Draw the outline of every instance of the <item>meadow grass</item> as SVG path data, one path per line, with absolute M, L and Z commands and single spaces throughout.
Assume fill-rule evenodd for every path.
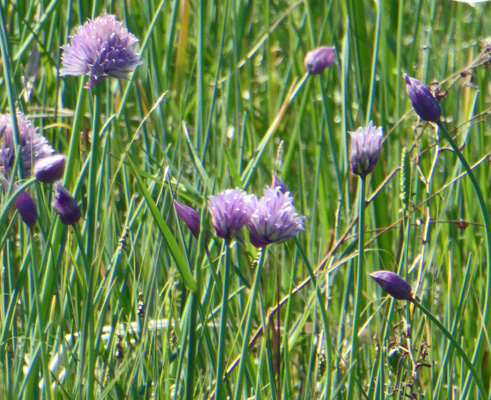
M 63 183 L 82 206 L 82 220 L 74 226 L 64 226 L 52 209 L 53 187 L 22 175 L 22 166 L 16 165 L 19 189 L 6 186 L 0 204 L 0 257 L 2 266 L 0 308 L 0 398 L 99 399 L 139 398 L 370 399 L 396 398 L 461 399 L 491 398 L 491 249 L 489 245 L 489 137 L 491 38 L 491 5 L 432 0 L 252 1 L 195 2 L 166 0 L 62 1 L 0 1 L 0 30 L 2 65 L 0 100 L 2 113 L 24 112 L 67 162 Z M 289 186 L 298 213 L 305 216 L 305 229 L 292 240 L 256 250 L 244 229 L 243 239 L 227 243 L 215 235 L 207 206 L 207 197 L 225 189 L 238 187 L 260 197 L 274 172 Z M 114 13 L 138 39 L 142 62 L 128 80 L 106 79 L 91 89 L 84 89 L 88 77 L 60 76 L 62 47 L 78 25 L 103 13 Z M 350 169 L 348 133 L 370 122 L 383 127 L 384 139 L 380 160 L 364 184 Z M 438 93 L 445 121 L 441 126 L 419 120 L 406 94 L 403 72 L 427 84 Z M 411 284 L 418 303 L 393 300 L 366 275 L 381 269 L 396 271 Z M 302 62 L 306 53 L 321 44 L 336 47 L 336 62 L 320 75 L 308 75 Z M 35 200 L 39 216 L 32 232 L 17 215 L 13 198 L 26 188 Z M 201 232 L 197 239 L 177 216 L 171 202 L 174 198 L 200 212 Z

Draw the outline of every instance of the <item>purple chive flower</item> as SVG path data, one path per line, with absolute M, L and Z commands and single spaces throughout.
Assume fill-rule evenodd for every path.
M 176 212 L 178 216 L 187 226 L 191 231 L 196 238 L 200 237 L 199 236 L 200 230 L 200 217 L 199 213 L 194 210 L 194 209 L 190 207 L 180 203 L 174 200 L 173 204 Z
M 16 114 L 18 127 L 20 143 L 20 152 L 22 159 L 25 175 L 29 177 L 34 162 L 42 158 L 52 155 L 55 151 L 49 144 L 46 138 L 36 133 L 36 130 L 29 120 L 20 112 Z M 3 135 L 3 140 L 0 146 L 0 169 L 3 171 L 5 178 L 10 179 L 15 159 L 16 150 L 14 144 L 14 136 L 12 127 L 11 114 L 0 114 L 0 131 Z
M 253 195 L 249 195 L 245 192 L 239 189 L 229 189 L 209 197 L 208 207 L 212 217 L 212 222 L 217 235 L 222 238 L 229 240 L 238 236 L 241 230 L 249 221 L 255 209 L 255 204 L 256 197 Z
M 368 275 L 386 292 L 390 295 L 396 299 L 401 300 L 406 300 L 413 301 L 412 290 L 411 286 L 401 277 L 397 274 L 391 271 L 380 270 Z
M 413 107 L 416 112 L 422 120 L 433 122 L 440 122 L 441 112 L 440 105 L 427 86 L 415 78 L 410 77 L 406 74 L 403 75 L 407 85 L 406 88 Z
M 66 190 L 62 183 L 58 182 L 55 186 L 55 200 L 53 203 L 53 208 L 55 212 L 60 218 L 63 224 L 68 225 L 73 225 L 77 223 L 81 217 L 81 212 L 80 208 L 78 204 L 71 194 Z
M 372 172 L 379 158 L 381 149 L 381 144 L 383 137 L 381 127 L 374 127 L 371 121 L 367 127 L 361 127 L 353 132 L 349 132 L 351 136 L 351 145 L 350 156 L 351 168 L 353 173 L 359 175 L 364 179 L 368 174 Z
M 45 157 L 37 161 L 34 166 L 34 175 L 38 181 L 45 183 L 53 183 L 58 180 L 62 178 L 65 168 L 65 163 L 66 157 L 61 154 L 56 154 L 51 156 Z
M 274 188 L 278 187 L 283 194 L 291 193 L 289 188 L 288 187 L 276 174 L 277 173 L 273 173 L 273 176 L 272 183 L 271 187 Z
M 30 195 L 27 191 L 24 191 L 18 195 L 15 200 L 14 203 L 24 223 L 32 229 L 35 224 L 37 220 L 37 215 L 38 217 L 36 206 L 34 201 Z
M 322 73 L 325 69 L 333 64 L 335 60 L 335 51 L 333 47 L 322 46 L 311 51 L 307 53 L 304 59 L 304 64 L 306 69 L 309 74 L 318 74 Z
M 255 247 L 260 248 L 273 243 L 282 243 L 292 238 L 299 230 L 304 230 L 303 223 L 305 218 L 296 213 L 292 198 L 289 193 L 283 193 L 279 187 L 272 188 L 266 187 L 263 197 L 259 201 L 255 199 L 256 205 L 256 209 L 250 220 L 247 224 L 247 228 L 249 232 L 250 241 Z
M 141 64 L 140 55 L 136 53 L 134 47 L 139 40 L 124 27 L 122 22 L 118 22 L 115 15 L 102 15 L 93 20 L 89 20 L 82 26 L 77 28 L 75 35 L 71 37 L 69 44 L 62 46 L 64 51 L 62 59 L 63 65 L 60 75 L 89 75 L 89 80 L 85 87 L 90 88 L 107 77 L 111 77 L 127 79 L 129 74 L 133 71 L 135 67 Z

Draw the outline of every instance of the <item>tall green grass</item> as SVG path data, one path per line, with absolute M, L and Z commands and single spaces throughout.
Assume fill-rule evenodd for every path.
M 39 218 L 32 235 L 11 206 L 17 190 L 3 190 L 0 206 L 0 257 L 2 266 L 0 308 L 0 398 L 50 399 L 181 398 L 331 399 L 358 398 L 491 398 L 491 328 L 488 250 L 483 215 L 474 187 L 482 189 L 485 211 L 489 206 L 489 177 L 490 41 L 491 5 L 429 0 L 265 1 L 188 2 L 167 0 L 70 2 L 21 0 L 0 3 L 0 32 L 2 59 L 0 102 L 3 114 L 21 109 L 67 160 L 64 183 L 81 205 L 83 218 L 76 227 L 65 227 L 52 212 L 53 188 L 28 178 L 17 183 L 37 201 Z M 227 248 L 214 234 L 206 204 L 209 195 L 236 186 L 260 196 L 275 172 L 290 187 L 298 212 L 306 216 L 305 231 L 284 244 L 270 246 L 260 254 L 245 238 Z M 105 80 L 96 89 L 84 90 L 85 77 L 59 77 L 61 48 L 80 23 L 102 13 L 115 13 L 139 39 L 143 63 L 127 81 Z M 439 90 L 447 129 L 477 179 L 473 182 L 438 126 L 419 121 L 407 99 L 403 71 Z M 363 189 L 358 178 L 349 172 L 349 132 L 372 121 L 384 129 L 385 139 L 380 160 Z M 365 274 L 382 269 L 397 271 L 411 284 L 423 308 L 390 299 Z M 337 62 L 319 76 L 307 76 L 302 62 L 306 52 L 320 45 L 336 46 Z M 199 211 L 202 218 L 201 236 L 197 240 L 177 217 L 172 206 L 173 197 Z M 404 190 L 400 188 L 401 151 L 408 148 Z M 366 199 L 364 218 L 359 224 L 360 199 Z M 228 278 L 228 299 L 223 299 L 224 280 Z M 403 190 L 408 193 L 406 206 L 400 201 Z M 401 360 L 391 364 L 395 352 Z

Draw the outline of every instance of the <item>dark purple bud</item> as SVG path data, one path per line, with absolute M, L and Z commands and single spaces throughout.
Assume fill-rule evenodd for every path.
M 322 73 L 325 69 L 333 64 L 335 60 L 335 51 L 333 47 L 322 46 L 311 51 L 307 53 L 304 59 L 304 64 L 306 69 L 309 74 L 318 74 Z
M 27 191 L 24 191 L 18 195 L 15 200 L 14 203 L 24 223 L 32 229 L 36 222 L 38 216 L 36 206 L 34 201 L 30 195 Z
M 282 193 L 284 194 L 291 193 L 291 192 L 287 185 L 280 179 L 278 177 L 275 172 L 274 174 L 273 172 L 273 177 L 272 181 L 271 188 L 279 188 Z
M 55 185 L 55 200 L 53 203 L 53 208 L 55 212 L 60 218 L 63 224 L 68 225 L 73 225 L 77 223 L 81 217 L 81 212 L 80 208 L 78 204 L 71 194 L 63 186 L 60 182 Z
M 34 174 L 37 180 L 44 183 L 53 183 L 63 177 L 65 166 L 65 161 L 66 157 L 61 154 L 57 154 L 51 156 L 45 157 L 36 162 L 34 168 Z
M 422 120 L 433 122 L 439 122 L 441 115 L 441 109 L 439 104 L 427 86 L 415 78 L 410 77 L 406 74 L 403 75 L 407 85 L 406 88 L 413 107 L 416 112 Z
M 381 270 L 368 275 L 380 286 L 383 290 L 396 299 L 401 300 L 406 300 L 413 301 L 412 290 L 411 286 L 401 277 L 397 274 L 391 271 Z
M 174 201 L 174 207 L 176 212 L 178 216 L 187 226 L 191 231 L 196 238 L 200 237 L 199 236 L 200 230 L 200 215 L 192 208 L 176 201 Z

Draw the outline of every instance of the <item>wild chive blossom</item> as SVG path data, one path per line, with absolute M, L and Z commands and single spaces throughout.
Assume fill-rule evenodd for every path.
M 238 236 L 243 227 L 248 223 L 255 209 L 256 199 L 255 195 L 249 195 L 245 192 L 239 189 L 228 189 L 213 196 L 209 196 L 208 206 L 212 219 L 212 223 L 217 235 L 222 238 L 229 240 Z
M 191 231 L 196 238 L 200 237 L 199 236 L 200 230 L 200 215 L 194 209 L 190 207 L 180 203 L 174 200 L 173 204 L 176 212 L 178 216 L 187 226 Z
M 45 157 L 39 160 L 35 163 L 34 170 L 34 174 L 37 180 L 44 183 L 53 183 L 58 180 L 62 178 L 65 168 L 65 161 L 66 157 L 61 154 L 56 154 L 51 156 Z
M 75 35 L 71 37 L 70 43 L 61 47 L 64 51 L 62 59 L 63 65 L 60 75 L 89 75 L 89 80 L 85 87 L 89 89 L 102 80 L 108 77 L 128 79 L 128 75 L 133 71 L 135 67 L 141 64 L 140 55 L 136 53 L 134 47 L 139 40 L 124 27 L 122 22 L 118 22 L 115 15 L 102 15 L 93 20 L 89 20 L 82 26 L 76 29 Z
M 403 75 L 407 85 L 406 88 L 413 107 L 415 111 L 422 120 L 432 122 L 440 122 L 441 112 L 442 112 L 439 104 L 427 86 L 415 78 L 410 77 L 406 74 Z
M 277 173 L 273 173 L 273 176 L 272 183 L 271 187 L 274 188 L 278 187 L 283 194 L 285 194 L 290 193 L 290 189 L 288 187 L 276 174 Z
M 333 47 L 322 46 L 311 51 L 307 53 L 304 59 L 304 64 L 306 69 L 309 74 L 320 74 L 327 68 L 333 64 L 335 60 L 335 52 Z
M 293 199 L 289 193 L 283 193 L 279 187 L 272 188 L 267 186 L 263 196 L 259 201 L 255 199 L 256 205 L 254 213 L 247 225 L 251 244 L 258 248 L 264 247 L 269 244 L 285 242 L 295 236 L 297 232 L 304 229 L 303 224 L 305 217 L 301 216 L 297 213 L 293 203 Z
M 411 286 L 401 277 L 397 274 L 391 271 L 380 270 L 368 275 L 386 292 L 390 295 L 396 299 L 401 300 L 406 300 L 413 301 L 412 290 Z
M 53 208 L 55 212 L 60 218 L 61 222 L 66 225 L 73 225 L 77 223 L 81 217 L 81 211 L 79 205 L 73 197 L 65 188 L 59 181 L 55 186 L 55 200 L 53 203 Z
M 30 176 L 33 163 L 38 160 L 53 154 L 54 150 L 49 144 L 46 138 L 36 133 L 36 130 L 29 120 L 20 111 L 17 115 L 17 121 L 19 133 L 20 145 L 20 152 L 22 159 L 24 171 L 26 176 Z M 14 136 L 12 127 L 11 114 L 0 114 L 0 132 L 3 136 L 2 144 L 0 146 L 0 168 L 3 172 L 5 178 L 10 179 L 15 160 L 15 156 L 16 152 L 14 144 Z
M 353 132 L 349 132 L 351 136 L 351 145 L 350 156 L 351 168 L 353 173 L 359 175 L 364 179 L 368 174 L 372 172 L 379 158 L 381 150 L 381 144 L 383 137 L 381 127 L 374 127 L 371 121 L 367 127 L 361 127 Z

